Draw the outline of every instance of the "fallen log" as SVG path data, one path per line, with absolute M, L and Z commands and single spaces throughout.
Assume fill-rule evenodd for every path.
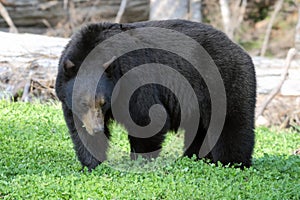
M 0 41 L 1 45 L 0 52 L 0 97 L 9 97 L 15 100 L 21 99 L 19 100 L 29 101 L 34 98 L 40 98 L 45 99 L 50 98 L 55 99 L 54 91 L 53 89 L 57 72 L 58 60 L 61 53 L 64 47 L 70 39 L 49 37 L 45 36 L 28 34 L 12 34 L 0 32 Z

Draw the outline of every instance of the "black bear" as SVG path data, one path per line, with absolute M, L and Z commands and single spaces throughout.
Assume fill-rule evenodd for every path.
M 73 87 L 78 72 L 84 60 L 95 47 L 107 39 L 125 31 L 148 27 L 158 27 L 181 33 L 193 39 L 203 47 L 213 60 L 223 80 L 226 94 L 226 114 L 222 131 L 215 145 L 206 156 L 213 162 L 220 162 L 224 164 L 239 163 L 241 168 L 251 166 L 251 162 L 254 145 L 254 117 L 256 98 L 256 82 L 254 66 L 250 56 L 240 47 L 229 39 L 223 32 L 219 31 L 208 25 L 184 20 L 168 20 L 164 21 L 154 21 L 123 24 L 109 23 L 90 24 L 74 35 L 62 54 L 59 63 L 59 67 L 56 82 L 56 93 L 62 104 L 65 119 L 69 129 L 76 153 L 83 167 L 87 166 L 90 171 L 106 159 L 105 152 L 108 146 L 107 141 L 100 142 L 101 148 L 101 160 L 97 159 L 84 145 L 75 126 L 74 117 L 78 117 L 89 134 L 102 134 L 109 138 L 110 134 L 107 124 L 114 118 L 111 107 L 112 92 L 118 80 L 130 70 L 146 63 L 158 63 L 168 65 L 175 69 L 187 79 L 196 94 L 199 107 L 200 117 L 195 134 L 189 142 L 186 136 L 184 155 L 190 157 L 194 155 L 199 156 L 199 151 L 208 131 L 212 113 L 212 102 L 210 92 L 204 78 L 188 61 L 173 53 L 159 48 L 146 48 L 128 52 L 120 57 L 112 59 L 104 65 L 105 71 L 99 80 L 96 92 L 82 97 L 83 116 L 78 116 L 72 107 L 72 94 L 76 91 Z M 146 126 L 150 123 L 149 110 L 153 105 L 159 104 L 165 109 L 166 115 L 164 126 L 157 133 L 148 137 L 138 137 L 140 133 L 131 134 L 129 129 L 128 137 L 130 144 L 133 159 L 136 155 L 147 153 L 152 157 L 157 157 L 166 133 L 170 130 L 178 131 L 185 107 L 180 106 L 178 98 L 170 89 L 158 84 L 146 84 L 135 91 L 130 99 L 129 106 L 130 116 L 135 123 L 141 127 Z M 195 110 L 191 109 L 185 118 L 192 116 Z M 127 129 L 125 119 L 119 123 L 124 123 Z M 136 40 L 143 40 L 142 37 Z M 193 56 L 197 56 L 197 52 Z

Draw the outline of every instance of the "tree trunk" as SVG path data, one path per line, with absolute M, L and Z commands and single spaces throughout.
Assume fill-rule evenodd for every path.
M 150 20 L 156 20 L 175 19 L 188 19 L 188 17 L 189 1 L 187 0 L 175 0 L 177 1 L 171 0 L 150 0 Z
M 190 0 L 189 11 L 189 20 L 198 22 L 202 22 L 202 11 L 201 13 L 202 5 L 202 0 Z
M 265 36 L 261 50 L 260 55 L 260 56 L 264 56 L 267 50 L 267 48 L 268 46 L 271 33 L 274 22 L 280 10 L 281 9 L 284 2 L 284 0 L 278 0 L 275 6 L 274 12 L 273 12 L 269 23 L 268 24 Z
M 229 4 L 228 0 L 219 0 L 221 12 L 223 23 L 224 31 L 228 36 L 231 40 L 233 37 L 233 32 L 231 30 L 231 16 L 230 11 Z

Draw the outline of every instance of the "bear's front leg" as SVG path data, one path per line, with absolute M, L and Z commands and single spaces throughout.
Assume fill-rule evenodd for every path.
M 75 115 L 73 115 L 72 111 L 67 108 L 67 107 L 63 105 L 63 109 L 65 117 L 69 130 L 72 141 L 74 145 L 74 149 L 79 160 L 83 168 L 87 167 L 89 171 L 95 168 L 105 160 L 106 160 L 106 152 L 108 145 L 109 133 L 109 129 L 105 124 L 104 130 L 105 134 L 94 136 L 89 135 L 86 130 L 82 127 L 76 127 L 74 120 L 78 120 Z

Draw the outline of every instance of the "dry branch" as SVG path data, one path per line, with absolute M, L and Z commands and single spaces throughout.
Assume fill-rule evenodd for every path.
M 120 6 L 120 7 L 115 20 L 115 23 L 120 23 L 123 15 L 124 14 L 127 3 L 127 0 L 122 0 Z
M 0 12 L 1 16 L 2 16 L 9 26 L 10 28 L 10 32 L 13 33 L 18 33 L 18 31 L 11 18 L 8 13 L 6 9 L 0 1 Z
M 27 102 L 29 101 L 29 96 L 31 88 L 31 79 L 29 79 L 26 83 L 23 90 L 23 94 L 21 98 L 22 101 Z
M 275 6 L 275 8 L 274 12 L 273 12 L 269 23 L 268 24 L 268 25 L 265 36 L 262 47 L 260 54 L 260 56 L 264 56 L 266 52 L 268 45 L 270 36 L 275 19 L 279 12 L 283 4 L 284 0 L 278 0 Z
M 257 113 L 256 118 L 256 119 L 263 114 L 264 111 L 273 98 L 278 94 L 284 82 L 285 81 L 288 74 L 288 71 L 290 67 L 291 63 L 292 60 L 297 53 L 297 50 L 294 48 L 293 48 L 289 50 L 286 58 L 286 62 L 285 65 L 284 70 L 281 76 L 280 81 L 277 86 L 277 87 L 273 89 L 273 90 L 262 104 L 262 105 Z

